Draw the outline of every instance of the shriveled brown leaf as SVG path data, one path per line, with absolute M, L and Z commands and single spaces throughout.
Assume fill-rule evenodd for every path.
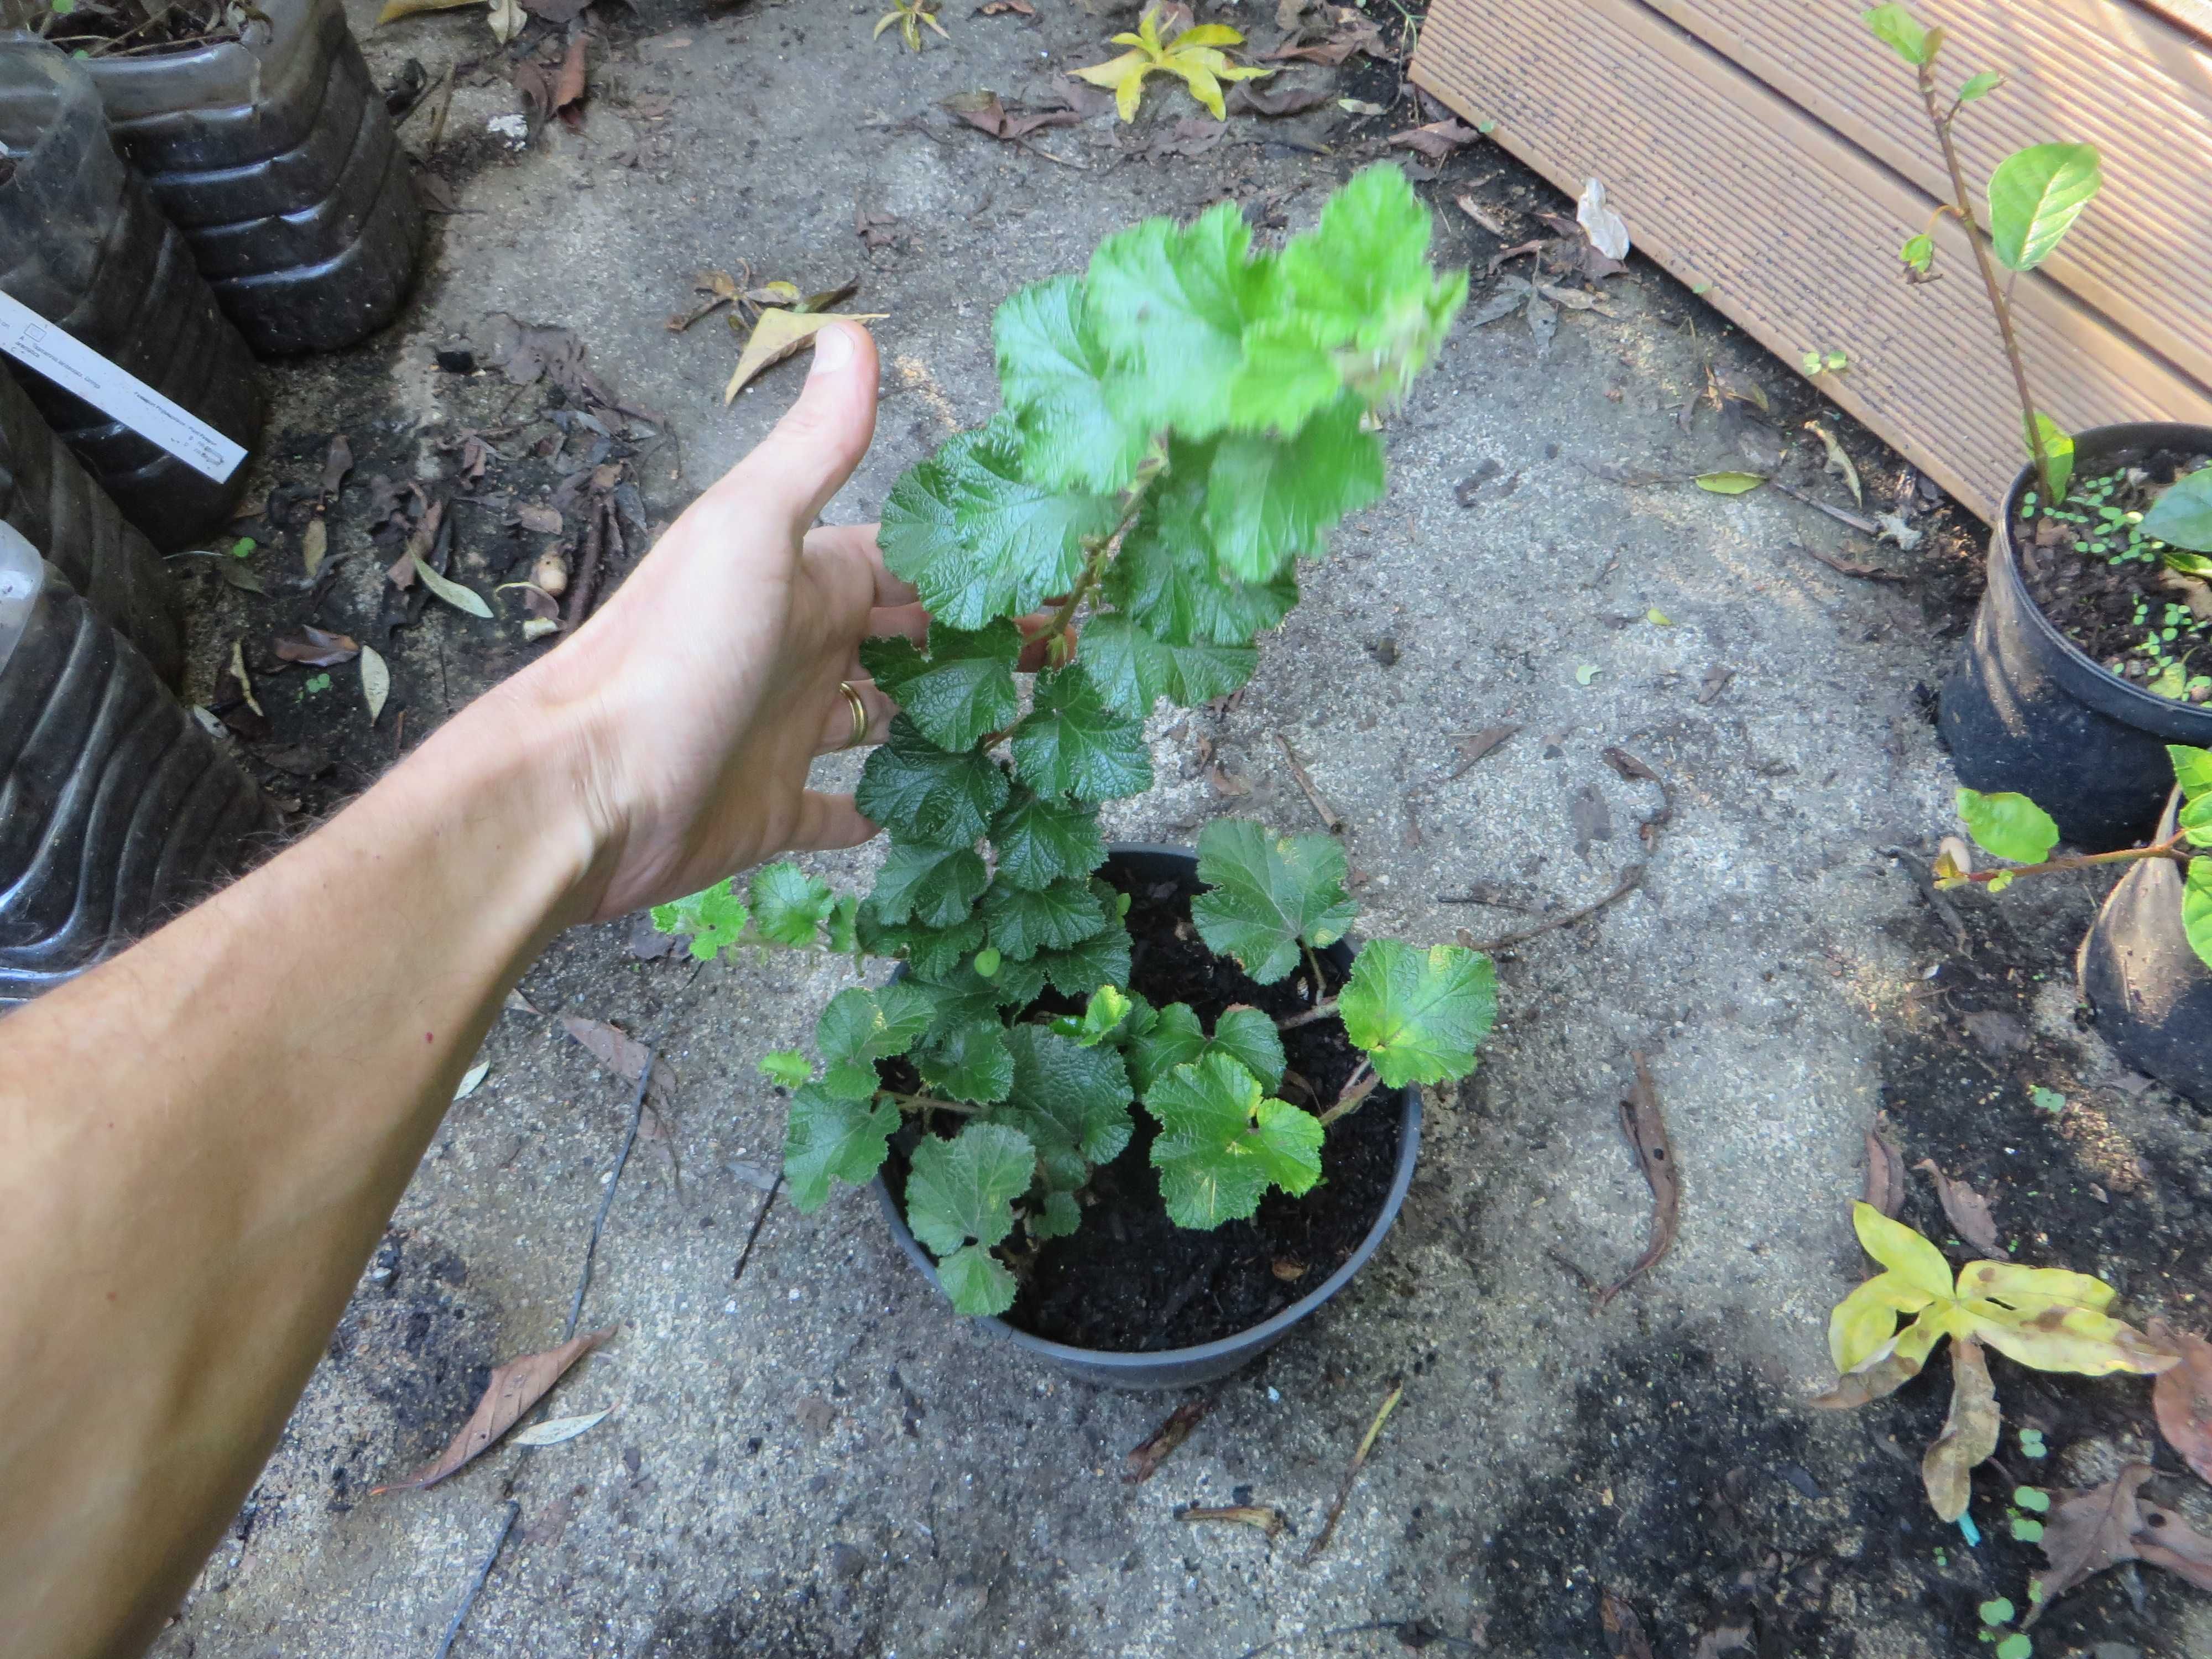
M 1301 1559 L 1304 1565 L 1311 1565 L 1331 1541 L 1350 1496 L 1383 1430 L 1385 1425 L 1404 1396 L 1403 1379 L 1395 1379 L 1352 1455 L 1318 1534 Z
M 1735 676 L 1736 670 L 1722 665 L 1714 665 L 1708 669 L 1701 678 L 1697 701 L 1701 705 L 1710 705 L 1716 702 Z
M 1575 834 L 1575 848 L 1578 855 L 1587 861 L 1592 845 L 1597 841 L 1610 841 L 1613 833 L 1610 811 L 1602 794 L 1595 784 L 1586 783 L 1570 798 L 1570 814 Z
M 1288 1529 L 1288 1521 L 1281 1510 L 1271 1505 L 1237 1505 L 1212 1507 L 1192 1505 L 1176 1510 L 1176 1518 L 1187 1522 L 1224 1522 L 1250 1526 L 1261 1531 L 1272 1540 Z
M 353 468 L 354 459 L 349 441 L 343 433 L 333 436 L 328 447 L 319 479 L 319 492 L 327 501 L 339 493 L 344 479 Z
M 560 534 L 563 527 L 562 515 L 558 510 L 546 504 L 533 502 L 519 503 L 515 510 L 517 520 L 524 529 L 540 534 Z
M 580 127 L 587 86 L 586 34 L 580 32 L 572 35 L 568 44 L 566 53 L 553 85 L 551 108 L 572 129 Z
M 427 11 L 453 9 L 476 3 L 476 0 L 387 0 L 377 16 L 374 27 L 380 27 L 398 19 Z
M 1202 114 L 1182 118 L 1164 132 L 1139 147 L 1146 159 L 1156 161 L 1172 156 L 1194 156 L 1206 153 L 1221 143 L 1229 136 L 1229 126 Z
M 780 308 L 764 309 L 748 338 L 724 393 L 726 404 L 761 372 L 790 356 L 811 342 L 814 336 L 826 323 L 841 319 L 863 324 L 883 319 L 887 313 L 845 315 L 839 313 L 803 314 Z
M 1461 149 L 1479 140 L 1482 135 L 1475 129 L 1453 118 L 1391 135 L 1385 142 L 1388 146 L 1407 148 L 1432 161 L 1442 162 Z
M 304 625 L 294 634 L 279 636 L 272 641 L 272 652 L 281 660 L 317 667 L 333 666 L 353 659 L 360 654 L 360 644 L 350 636 L 330 632 L 310 625 Z
M 562 326 L 526 325 L 503 312 L 489 317 L 489 343 L 484 355 L 487 365 L 499 367 L 512 385 L 529 385 L 543 375 L 553 380 L 573 403 L 605 408 L 661 426 L 666 418 L 647 407 L 625 401 L 604 384 L 586 365 L 586 348 L 573 331 Z
M 1928 1173 L 1936 1186 L 1942 1210 L 1960 1238 L 1978 1250 L 1992 1254 L 2001 1249 L 2001 1241 L 1988 1200 L 1972 1190 L 1966 1182 L 1947 1176 L 1932 1158 L 1921 1160 L 1915 1167 Z
M 1609 1659 L 1653 1659 L 1653 1652 L 1639 1617 L 1626 1599 L 1608 1588 L 1601 1590 L 1600 1609 L 1601 1628 L 1605 1635 Z
M 568 1015 L 561 1017 L 563 1029 L 605 1066 L 627 1082 L 635 1083 L 641 1075 L 648 1050 L 645 1046 L 611 1023 Z M 652 1093 L 664 1100 L 672 1098 L 677 1084 L 674 1071 L 665 1059 L 655 1059 Z
M 2055 1502 L 2045 1522 L 2040 1546 L 2049 1565 L 2031 1582 L 2031 1610 L 2022 1626 L 2033 1626 L 2056 1600 L 2099 1571 L 2133 1559 L 2175 1573 L 2199 1589 L 2212 1589 L 2212 1540 L 2194 1531 L 2179 1513 L 2139 1500 L 2139 1489 L 2155 1473 L 2148 1463 L 2130 1463 L 2112 1480 L 2094 1488 L 2053 1493 Z
M 1609 745 L 1601 751 L 1601 758 L 1624 781 L 1650 782 L 1658 787 L 1662 800 L 1657 811 L 1638 821 L 1639 837 L 1647 848 L 1656 848 L 1660 832 L 1672 822 L 1672 794 L 1664 779 L 1645 762 L 1618 745 Z
M 2032 1039 L 2027 1027 L 2018 1017 L 2002 1011 L 1984 1011 L 1965 1013 L 1960 1021 L 1977 1044 L 1994 1058 L 2007 1059 L 2027 1051 Z
M 1903 1202 L 1906 1188 L 1905 1170 L 1900 1152 L 1887 1133 L 1887 1113 L 1878 1113 L 1875 1126 L 1865 1133 L 1868 1163 L 1863 1200 L 1885 1216 L 1894 1219 Z
M 1654 1207 L 1650 1240 L 1643 1254 L 1620 1280 L 1599 1294 L 1592 1313 L 1601 1311 L 1620 1293 L 1660 1261 L 1670 1249 L 1679 1225 L 1680 1194 L 1679 1181 L 1656 1085 L 1644 1056 L 1640 1052 L 1632 1054 L 1636 1077 L 1628 1096 L 1620 1103 L 1622 1126 L 1652 1194 Z
M 324 515 L 319 511 L 311 519 L 302 533 L 301 547 L 302 566 L 306 575 L 311 579 L 319 573 L 328 550 L 328 527 Z
M 1519 724 L 1500 723 L 1470 733 L 1453 734 L 1453 740 L 1462 757 L 1462 763 L 1449 776 L 1454 779 L 1462 775 L 1523 729 Z
M 2147 1329 L 2152 1340 L 2181 1354 L 2181 1362 L 2160 1375 L 2153 1389 L 2153 1404 L 2160 1430 L 2168 1444 L 2203 1479 L 2212 1482 L 2212 1343 L 2199 1334 L 2178 1332 L 2161 1321 L 2153 1321 Z
M 989 16 L 1011 14 L 1024 16 L 1036 16 L 1035 8 L 1030 0 L 989 0 L 977 9 L 978 15 Z
M 1309 40 L 1304 36 L 1257 56 L 1262 61 L 1304 61 L 1332 68 L 1340 66 L 1356 53 L 1364 52 L 1379 60 L 1390 61 L 1393 56 L 1385 45 L 1379 27 L 1347 8 L 1336 28 L 1322 39 Z
M 1327 86 L 1299 86 L 1272 81 L 1265 82 L 1244 82 L 1232 87 L 1225 106 L 1229 112 L 1273 118 L 1296 114 L 1335 100 L 1335 90 Z
M 390 1491 L 427 1488 L 451 1475 L 492 1445 L 544 1396 L 575 1361 L 615 1334 L 617 1327 L 611 1326 L 579 1336 L 552 1350 L 521 1358 L 495 1368 L 469 1420 L 436 1461 L 407 1479 L 371 1489 L 371 1497 Z
M 986 90 L 957 94 L 943 100 L 944 108 L 991 137 L 1014 142 L 1042 129 L 1075 125 L 1083 118 L 1074 109 L 1064 106 L 1034 108 L 1018 106 L 1008 110 L 997 93 Z
M 1601 250 L 1591 240 L 1585 228 L 1575 219 L 1547 211 L 1538 216 L 1559 234 L 1559 256 L 1594 283 L 1626 271 L 1626 264 Z
M 1996 1453 L 2002 1424 L 1993 1386 L 1981 1345 L 1971 1337 L 1957 1336 L 1951 1342 L 1954 1393 L 1942 1431 L 1924 1453 L 1922 1468 L 1923 1485 L 1938 1517 L 1948 1522 L 1965 1514 L 1971 1497 L 1971 1470 Z
M 1125 1472 L 1122 1478 L 1124 1484 L 1139 1484 L 1151 1479 L 1164 1461 L 1185 1442 L 1194 1429 L 1212 1411 L 1216 1399 L 1210 1395 L 1178 1406 L 1154 1433 L 1127 1455 Z

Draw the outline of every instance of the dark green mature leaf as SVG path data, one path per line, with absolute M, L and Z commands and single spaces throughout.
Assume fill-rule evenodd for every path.
M 1170 471 L 1152 489 L 1107 573 L 1104 586 L 1109 599 L 1158 639 L 1174 644 L 1249 645 L 1255 635 L 1279 623 L 1297 601 L 1294 572 L 1286 568 L 1268 582 L 1247 584 L 1218 574 L 1206 526 L 1207 478 L 1217 447 L 1176 441 L 1170 445 Z
M 872 1108 L 867 1103 L 838 1097 L 813 1084 L 796 1090 L 789 1108 L 784 1165 L 792 1202 L 803 1212 L 817 1209 L 828 1200 L 832 1177 L 856 1186 L 871 1181 L 886 1155 L 890 1137 L 897 1127 L 900 1115 L 896 1106 L 887 1103 Z
M 1371 940 L 1363 947 L 1339 999 L 1339 1009 L 1348 1038 L 1366 1051 L 1382 1085 L 1395 1088 L 1414 1083 L 1435 1083 L 1462 1078 L 1475 1067 L 1477 1047 L 1494 1023 L 1496 1009 L 1494 969 L 1488 957 L 1461 946 L 1439 945 L 1424 951 L 1399 940 Z
M 1019 289 L 1000 306 L 994 319 L 994 337 L 1003 395 L 1022 432 L 1026 475 L 1054 488 L 1083 487 L 1106 494 L 1129 484 L 1145 455 L 1150 434 L 1145 425 L 1124 423 L 1108 403 L 1108 356 L 1087 325 L 1085 285 L 1079 276 L 1063 276 Z
M 1957 808 L 1974 841 L 1992 854 L 2021 864 L 2039 864 L 2047 859 L 2060 836 L 2051 817 L 2026 795 L 2012 792 L 1984 793 L 1962 787 L 1958 792 Z
M 2212 968 L 2212 858 L 2193 859 L 2189 867 L 2183 896 L 2182 914 L 2185 938 L 2208 968 Z
M 1342 516 L 1382 497 L 1386 471 L 1380 440 L 1360 429 L 1362 406 L 1356 398 L 1343 394 L 1313 416 L 1288 440 L 1253 434 L 1226 434 L 1215 446 L 1207 483 L 1206 522 L 1212 552 L 1225 576 L 1246 582 L 1271 581 L 1298 555 L 1318 556 L 1326 551 L 1325 531 Z
M 1103 862 L 1106 853 L 1095 806 L 1041 796 L 1028 788 L 1017 787 L 1009 803 L 993 822 L 988 833 L 997 854 L 999 880 L 1025 887 L 1041 888 L 1070 877 L 1085 875 Z
M 1040 1241 L 1072 1235 L 1080 1228 L 1081 1210 L 1072 1193 L 1054 1190 L 1044 1194 L 1042 1204 L 1029 1215 L 1025 1222 L 1026 1231 L 1032 1238 Z
M 2212 750 L 2167 744 L 2167 750 L 2185 800 L 2191 802 L 2212 792 Z
M 1162 1127 L 1151 1152 L 1151 1161 L 1160 1172 L 1163 1199 L 1171 1220 L 1182 1226 L 1205 1230 L 1252 1215 L 1271 1184 L 1297 1196 L 1319 1181 L 1322 1127 L 1316 1116 L 1266 1094 L 1260 1080 L 1225 1053 L 1212 1053 L 1161 1078 L 1143 1101 Z
M 816 1041 L 827 1066 L 821 1085 L 834 1095 L 859 1099 L 871 1098 L 879 1086 L 875 1062 L 907 1052 L 931 1026 L 936 1011 L 929 995 L 904 982 L 892 982 L 875 990 L 851 987 L 831 999 L 817 1022 Z
M 1079 664 L 1038 676 L 1031 711 L 1015 730 L 1011 744 L 1016 772 L 1024 784 L 1042 795 L 1070 794 L 1088 801 L 1135 795 L 1152 787 L 1152 771 L 1140 724 L 1108 708 Z
M 1102 908 L 1085 877 L 1070 877 L 1042 889 L 1029 889 L 1003 882 L 994 883 L 984 896 L 982 909 L 989 943 L 998 948 L 1008 963 L 1025 962 L 1042 950 L 1060 950 L 1076 945 L 1106 929 L 1114 917 Z
M 2212 466 L 2204 466 L 2184 477 L 2163 491 L 2144 516 L 2140 527 L 2144 535 L 2191 551 L 2212 554 Z
M 933 623 L 926 656 L 904 635 L 864 641 L 860 651 L 863 667 L 933 744 L 954 752 L 973 747 L 985 734 L 1011 726 L 1019 707 L 1013 672 L 1024 642 L 1013 622 L 1001 617 L 971 633 Z
M 712 962 L 720 951 L 738 945 L 750 917 L 750 907 L 736 895 L 733 883 L 726 879 L 706 890 L 671 902 L 654 906 L 650 913 L 653 925 L 659 933 L 690 936 L 690 954 L 697 960 Z
M 1042 993 L 1047 982 L 1043 969 L 1033 959 L 1027 963 L 1002 963 L 996 972 L 988 978 L 976 972 L 970 961 L 962 961 L 951 971 L 935 979 L 916 977 L 934 1001 L 938 1012 L 928 1035 L 936 1037 L 963 1024 L 997 1021 L 1000 1008 L 1024 1006 Z
M 1035 1151 L 1024 1135 L 1003 1124 L 969 1123 L 951 1140 L 926 1136 L 913 1155 L 907 1191 L 908 1224 L 920 1240 L 940 1257 L 939 1275 L 957 1311 L 970 1316 L 996 1314 L 1011 1306 L 1014 1293 L 1013 1278 L 988 1254 L 1013 1228 L 1012 1202 L 1029 1189 L 1035 1166 Z
M 1083 628 L 1080 648 L 1083 666 L 1109 707 L 1141 722 L 1162 696 L 1180 707 L 1189 708 L 1234 691 L 1250 678 L 1257 661 L 1257 650 L 1249 646 L 1173 645 L 1158 639 L 1127 616 L 1108 612 L 1093 616 Z
M 1280 1084 L 1286 1063 L 1280 1035 L 1273 1018 L 1248 1005 L 1233 1005 L 1218 1015 L 1209 1048 L 1231 1054 L 1271 1091 Z
M 1157 1081 L 1180 1066 L 1197 1060 L 1206 1051 L 1207 1041 L 1197 1013 L 1186 1003 L 1172 1003 L 1156 1010 L 1141 1010 L 1132 1022 L 1124 1053 L 1138 1096 L 1148 1098 Z
M 1009 1098 L 989 1113 L 990 1121 L 1006 1123 L 1023 1132 L 1035 1146 L 1048 1187 L 1071 1191 L 1087 1184 L 1092 1166 L 1109 1161 L 1128 1144 L 1133 1127 L 1127 1109 L 1133 1097 L 1121 1055 L 1109 1047 L 1085 1047 L 1033 1024 L 1012 1027 L 1006 1038 L 1014 1057 L 1014 1080 Z
M 1052 987 L 1064 995 L 1073 997 L 1091 994 L 1102 984 L 1127 988 L 1131 968 L 1131 943 L 1126 927 L 1116 923 L 1069 949 L 1042 951 L 1032 961 L 1045 972 Z
M 1119 424 L 1149 433 L 1171 428 L 1192 438 L 1220 430 L 1229 417 L 1235 387 L 1245 368 L 1244 329 L 1266 307 L 1267 264 L 1249 259 L 1249 229 L 1235 204 L 1224 202 L 1185 229 L 1156 218 L 1105 240 L 1094 252 L 1086 282 L 1086 321 L 1113 367 L 1106 397 Z
M 1199 878 L 1210 885 L 1192 902 L 1192 920 L 1212 950 L 1235 957 L 1251 977 L 1261 984 L 1273 983 L 1290 973 L 1298 962 L 1300 939 L 1319 948 L 1340 939 L 1358 912 L 1344 890 L 1349 870 L 1341 844 L 1322 834 L 1275 837 L 1257 823 L 1224 818 L 1210 823 L 1200 836 Z
M 929 981 L 956 972 L 966 957 L 984 945 L 985 933 L 981 918 L 972 915 L 952 927 L 938 930 L 915 923 L 890 924 L 883 921 L 872 896 L 860 905 L 855 928 L 860 948 L 868 955 L 888 957 L 903 956 L 918 975 Z
M 1904 62 L 1917 67 L 1929 61 L 1929 33 L 1902 4 L 1887 3 L 1874 7 L 1863 14 L 1863 22 L 1875 35 L 1890 46 Z
M 2026 147 L 2006 158 L 1991 173 L 1987 193 L 1991 249 L 2001 263 L 2017 273 L 2035 270 L 2054 252 L 2068 230 L 2102 188 L 2100 152 L 2088 143 L 2046 143 Z
M 860 811 L 878 823 L 891 825 L 902 841 L 951 848 L 969 846 L 981 836 L 992 816 L 1005 804 L 1011 787 L 1006 775 L 987 754 L 975 751 L 950 753 L 932 744 L 907 716 L 894 719 L 886 741 L 870 753 L 854 799 Z
M 754 927 L 762 939 L 771 943 L 796 947 L 811 947 L 817 943 L 819 927 L 828 920 L 837 901 L 827 881 L 808 875 L 787 860 L 762 866 L 753 875 L 750 890 Z
M 933 1036 L 914 1052 L 915 1064 L 926 1085 L 934 1092 L 954 1100 L 988 1105 L 1005 1098 L 1012 1085 L 1012 1060 L 1006 1042 L 1006 1030 L 994 1014 L 988 1019 L 963 1024 Z
M 890 848 L 870 897 L 879 919 L 896 925 L 911 921 L 927 928 L 952 927 L 967 916 L 991 878 L 981 856 L 970 848 L 945 848 L 903 842 Z

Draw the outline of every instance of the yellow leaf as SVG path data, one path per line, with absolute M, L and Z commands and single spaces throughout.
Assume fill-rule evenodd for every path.
M 2001 1423 L 1993 1385 L 1981 1347 L 1970 1338 L 1962 1338 L 1953 1344 L 1954 1394 L 1943 1430 L 1924 1455 L 1922 1468 L 1923 1483 L 1937 1516 L 1945 1522 L 1957 1521 L 1966 1510 L 1971 1496 L 1971 1470 L 1994 1454 L 1999 1441 Z
M 1212 74 L 1202 66 L 1186 61 L 1171 61 L 1163 66 L 1182 78 L 1201 105 L 1217 119 L 1225 119 L 1225 106 L 1219 83 Z
M 1899 1313 L 1916 1313 L 1929 1305 L 1932 1297 L 1894 1273 L 1886 1273 L 1861 1285 L 1837 1305 L 1832 1315 L 1829 1329 L 1831 1352 L 1839 1372 L 1853 1370 L 1891 1339 Z
M 878 38 L 888 28 L 901 22 L 902 14 L 896 9 L 878 19 L 872 33 L 872 39 Z
M 888 313 L 855 314 L 833 313 L 796 313 L 781 308 L 772 307 L 763 310 L 745 344 L 725 392 L 725 404 L 733 400 L 736 393 L 764 369 L 789 356 L 809 343 L 823 325 L 837 319 L 863 323 L 883 319 Z
M 380 27 L 404 17 L 428 11 L 454 9 L 476 3 L 477 0 L 387 0 L 376 18 L 374 27 Z
M 1954 1297 L 1953 1274 L 1940 1251 L 1928 1240 L 1911 1228 L 1884 1215 L 1870 1205 L 1860 1200 L 1853 1205 L 1854 1226 L 1866 1253 L 1936 1301 L 1949 1302 Z
M 1940 1322 L 1925 1314 L 1851 1370 L 1844 1372 L 1832 1389 L 1808 1403 L 1823 1409 L 1846 1409 L 1861 1406 L 1893 1391 L 1919 1374 L 1934 1346 L 1945 1333 Z
M 1156 70 L 1165 70 L 1182 79 L 1200 104 L 1218 119 L 1226 119 L 1220 83 L 1253 79 L 1273 73 L 1272 70 L 1233 64 L 1218 48 L 1243 44 L 1243 36 L 1224 25 L 1201 25 L 1184 31 L 1164 46 L 1159 40 L 1156 13 L 1149 9 L 1141 18 L 1138 33 L 1115 34 L 1111 43 L 1127 46 L 1131 50 L 1106 63 L 1073 71 L 1081 80 L 1115 91 L 1118 118 L 1125 122 L 1133 120 L 1139 107 L 1145 78 Z
M 1970 1263 L 1960 1271 L 1957 1287 L 1960 1297 L 1987 1297 L 2031 1315 L 2056 1305 L 2084 1308 L 2101 1313 L 2116 1296 L 2112 1287 L 2091 1276 L 2058 1269 L 2031 1267 L 2007 1262 L 1981 1261 Z
M 1168 47 L 1172 52 L 1190 48 L 1243 45 L 1244 38 L 1237 29 L 1225 25 L 1210 24 L 1197 26 L 1182 31 Z
M 2148 1375 L 2161 1372 L 2178 1362 L 2179 1355 L 2164 1348 L 2125 1323 L 2085 1307 L 2048 1306 L 2030 1316 L 2009 1310 L 1993 1302 L 1974 1299 L 1960 1310 L 1976 1336 L 2015 1361 L 2038 1370 L 2098 1375 L 2123 1371 Z

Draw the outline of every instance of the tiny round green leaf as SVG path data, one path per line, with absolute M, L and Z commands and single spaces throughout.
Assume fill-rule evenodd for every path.
M 1999 1596 L 1981 1603 L 1978 1610 L 1981 1621 L 1987 1626 L 2000 1626 L 2010 1623 L 2015 1613 L 2014 1605 L 2009 1599 Z
M 2030 1659 L 2033 1650 L 2033 1638 L 2025 1632 L 2014 1632 L 2002 1638 L 1996 1644 L 1995 1650 L 1996 1659 Z

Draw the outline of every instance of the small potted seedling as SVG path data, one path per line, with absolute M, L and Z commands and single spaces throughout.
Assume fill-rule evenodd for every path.
M 2130 1064 L 2198 1102 L 2212 1105 L 2212 751 L 2175 746 L 2169 750 L 2174 786 L 2153 838 L 2142 847 L 2075 857 L 2051 858 L 2061 835 L 2051 814 L 2023 793 L 1960 790 L 1960 812 L 1976 844 L 2014 866 L 1972 871 L 1959 853 L 1947 852 L 1937 860 L 1937 885 L 1983 884 L 1999 893 L 2020 877 L 2120 863 L 2130 867 L 2103 907 L 2077 957 L 2077 981 L 2098 1013 L 2100 1032 Z
M 855 907 L 787 866 L 757 876 L 750 907 L 727 889 L 665 908 L 658 921 L 713 951 L 769 930 L 900 961 L 892 983 L 839 993 L 816 1029 L 820 1068 L 796 1053 L 764 1062 L 793 1091 L 784 1166 L 793 1202 L 812 1211 L 841 1183 L 878 1182 L 896 1237 L 954 1304 L 1085 1376 L 1130 1386 L 1179 1386 L 1232 1370 L 1328 1299 L 1375 1248 L 1404 1198 L 1419 1134 L 1420 1086 L 1465 1077 L 1495 1010 L 1491 963 L 1472 950 L 1371 940 L 1353 958 L 1342 942 L 1355 917 L 1344 852 L 1333 838 L 1218 821 L 1188 851 L 1106 845 L 1098 805 L 1152 786 L 1143 723 L 1161 697 L 1188 707 L 1236 690 L 1255 670 L 1255 641 L 1297 602 L 1297 559 L 1320 556 L 1329 526 L 1383 493 L 1382 447 L 1372 428 L 1437 349 L 1467 291 L 1464 273 L 1431 270 L 1429 216 L 1395 166 L 1364 170 L 1329 199 L 1315 229 L 1261 252 L 1231 204 L 1182 227 L 1154 219 L 1104 241 L 1086 271 L 1021 289 L 999 308 L 993 328 L 1006 410 L 908 470 L 889 495 L 879 534 L 885 559 L 933 615 L 925 650 L 902 637 L 865 646 L 863 663 L 903 710 L 866 764 L 857 803 L 890 835 L 874 890 Z M 1049 659 L 1024 697 L 1016 674 L 1026 642 L 1044 641 Z
M 1936 233 L 1942 219 L 1954 219 L 1966 237 L 2019 403 L 2026 465 L 2003 501 L 1990 540 L 1987 587 L 1960 662 L 1942 689 L 1940 726 L 1964 781 L 1985 791 L 2035 790 L 2069 842 L 2097 852 L 2124 847 L 2148 833 L 2166 793 L 2165 745 L 2212 743 L 2212 427 L 2135 422 L 2068 434 L 2038 401 L 2014 324 L 2009 284 L 2045 265 L 2103 186 L 2100 153 L 2089 143 L 2041 142 L 2009 155 L 1987 179 L 1985 220 L 1978 218 L 1953 130 L 1968 107 L 2002 88 L 2003 76 L 1983 69 L 1943 90 L 1944 29 L 1923 27 L 1903 5 L 1883 4 L 1864 14 L 1869 28 L 1911 66 L 1951 185 L 1951 198 L 1899 251 L 1907 283 L 1938 280 Z

